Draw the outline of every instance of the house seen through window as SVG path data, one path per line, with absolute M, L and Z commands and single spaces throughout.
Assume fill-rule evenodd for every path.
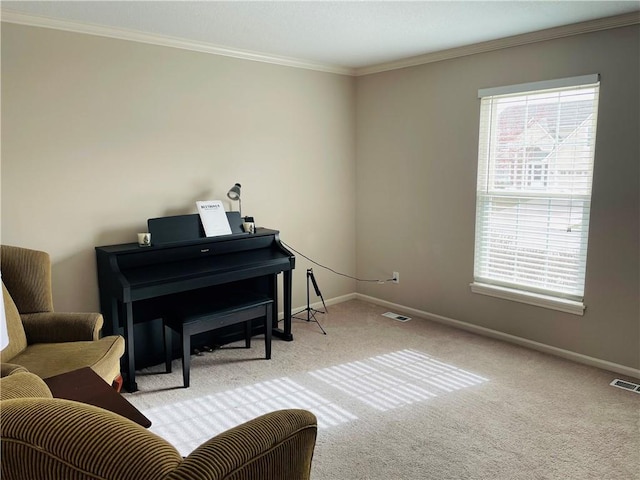
M 480 90 L 479 95 L 481 100 L 477 192 L 475 255 L 473 291 L 577 314 L 583 314 L 584 290 L 597 117 L 599 82 L 598 74 L 572 78 Z

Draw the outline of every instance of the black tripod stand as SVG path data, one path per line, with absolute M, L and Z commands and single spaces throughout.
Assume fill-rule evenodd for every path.
M 326 313 L 327 309 L 323 298 L 314 276 L 312 269 L 307 269 L 307 307 L 300 311 L 293 314 L 291 318 L 295 318 L 308 321 L 312 321 L 317 323 L 322 332 L 326 335 L 326 332 L 315 316 L 317 313 L 322 314 Z M 320 297 L 325 311 L 316 310 L 310 307 L 310 281 L 312 282 L 316 295 Z M 294 316 L 306 311 L 307 313 L 306 318 L 298 317 Z

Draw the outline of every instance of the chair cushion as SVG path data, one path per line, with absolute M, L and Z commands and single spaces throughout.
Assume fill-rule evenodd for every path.
M 110 385 L 120 373 L 120 358 L 124 352 L 124 339 L 120 336 L 108 336 L 95 341 L 90 341 L 55 343 L 45 343 L 29 345 L 24 351 L 14 357 L 11 361 L 24 367 L 29 371 L 42 378 L 46 378 L 88 366 L 92 369 Z
M 17 355 L 26 349 L 27 345 L 27 341 L 25 332 L 20 315 L 14 302 L 3 282 L 2 289 L 8 333 L 9 343 L 5 349 L 0 352 L 0 358 L 3 363 L 9 362 Z

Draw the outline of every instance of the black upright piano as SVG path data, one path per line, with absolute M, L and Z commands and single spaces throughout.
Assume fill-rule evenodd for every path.
M 291 305 L 292 273 L 295 266 L 295 256 L 280 243 L 278 231 L 258 227 L 254 233 L 242 232 L 238 212 L 228 212 L 233 234 L 206 238 L 197 214 L 148 220 L 152 246 L 143 247 L 135 243 L 96 247 L 97 266 L 101 309 L 105 321 L 104 334 L 122 334 L 126 343 L 123 371 L 125 389 L 136 392 L 135 369 L 164 362 L 164 352 L 161 316 L 168 306 L 177 302 L 207 302 L 244 291 L 258 292 L 273 298 L 273 335 L 288 341 L 293 339 L 291 332 Z M 278 273 L 283 273 L 283 328 L 278 327 Z M 217 335 L 227 335 L 228 342 L 242 338 L 231 330 Z M 217 338 L 221 345 L 226 339 Z

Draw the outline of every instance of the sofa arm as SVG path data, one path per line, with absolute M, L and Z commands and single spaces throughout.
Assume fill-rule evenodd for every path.
M 44 381 L 38 376 L 23 369 L 24 370 L 14 370 L 14 372 L 0 379 L 0 401 L 30 397 L 39 398 L 52 398 L 52 393 Z
M 250 480 L 258 478 L 270 479 L 305 480 L 310 478 L 311 464 L 317 433 L 317 421 L 315 415 L 308 411 L 299 409 L 291 409 L 271 412 L 226 431 L 204 443 L 191 453 L 177 469 L 168 476 L 166 480 L 209 480 L 229 478 Z
M 123 480 L 162 480 L 183 461 L 174 446 L 137 424 L 112 412 L 94 406 L 61 399 L 27 399 L 1 401 L 0 420 L 2 426 L 0 476 L 3 480 L 50 479 L 55 471 L 55 478 L 83 478 Z
M 22 314 L 21 317 L 27 339 L 28 344 L 41 343 L 56 343 L 78 341 L 90 341 L 99 339 L 104 320 L 101 314 L 97 313 L 72 313 L 43 312 L 39 313 Z

